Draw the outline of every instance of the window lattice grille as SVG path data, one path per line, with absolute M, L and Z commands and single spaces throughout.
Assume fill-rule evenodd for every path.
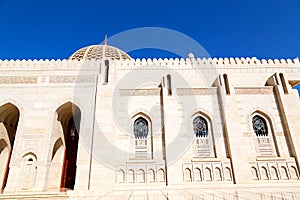
M 268 131 L 266 121 L 261 117 L 257 115 L 253 117 L 252 121 L 253 129 L 257 137 L 266 136 L 268 136 Z
M 208 135 L 208 129 L 207 122 L 203 117 L 199 116 L 197 117 L 193 120 L 193 126 L 194 132 L 197 138 L 198 137 L 207 137 Z

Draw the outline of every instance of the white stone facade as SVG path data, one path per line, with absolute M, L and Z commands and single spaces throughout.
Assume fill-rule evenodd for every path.
M 300 64 L 298 59 L 290 60 L 260 60 L 256 58 L 195 59 L 191 57 L 184 59 L 133 59 L 119 50 L 108 55 L 102 54 L 90 58 L 85 50 L 67 60 L 0 60 L 0 184 L 4 195 L 23 192 L 37 192 L 64 191 L 68 189 L 73 192 L 88 191 L 120 190 L 136 188 L 201 187 L 211 185 L 223 187 L 244 184 L 299 184 L 300 154 L 300 104 L 298 92 L 291 87 L 300 82 Z M 110 47 L 101 46 L 101 51 L 108 51 Z

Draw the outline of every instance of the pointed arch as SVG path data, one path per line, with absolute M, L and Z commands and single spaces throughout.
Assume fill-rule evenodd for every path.
M 193 120 L 193 127 L 194 133 L 196 137 L 207 137 L 208 135 L 208 124 L 206 119 L 199 115 L 200 116 L 195 117 Z
M 251 167 L 251 172 L 252 180 L 259 180 L 258 173 L 258 172 L 256 168 L 257 167 Z
M 289 178 L 288 174 L 287 169 L 285 166 L 281 166 L 280 169 L 280 171 L 281 179 L 286 180 L 290 179 Z
M 157 181 L 160 182 L 164 182 L 165 180 L 165 174 L 164 169 L 160 168 L 157 173 Z
M 215 149 L 213 133 L 212 122 L 210 117 L 206 114 L 200 111 L 194 113 L 191 118 L 192 130 L 193 133 L 195 138 L 194 147 L 194 155 L 197 157 L 215 157 Z
M 150 115 L 145 111 L 138 111 L 140 112 L 136 112 L 136 113 L 132 115 L 131 119 L 134 121 L 138 118 L 140 117 L 144 118 L 149 122 L 147 123 L 152 124 L 152 121 Z
M 267 169 L 265 167 L 261 167 L 261 176 L 262 180 L 269 180 L 269 177 Z
M 245 120 L 248 121 L 248 127 L 247 127 L 249 131 L 252 131 L 253 129 L 252 123 L 252 119 L 254 115 L 258 115 L 264 118 L 266 121 L 270 126 L 270 131 L 274 132 L 274 129 L 276 129 L 279 127 L 276 127 L 276 123 L 272 123 L 276 121 L 276 120 L 272 113 L 267 110 L 262 109 L 264 108 L 258 107 L 254 107 L 256 108 L 250 108 L 247 115 L 245 115 Z
M 127 182 L 130 183 L 134 183 L 135 181 L 135 174 L 133 169 L 129 169 L 127 175 Z
M 9 141 L 8 141 L 11 147 L 13 146 L 14 141 L 16 134 L 18 124 L 20 115 L 20 111 L 19 110 L 14 104 L 10 103 L 3 104 L 5 105 L 0 106 L 0 123 L 2 123 L 5 127 L 7 131 Z M 5 137 L 1 132 L 1 138 Z
M 253 129 L 257 137 L 268 136 L 268 130 L 267 121 L 266 123 L 265 119 L 258 115 L 255 115 L 252 119 L 252 123 Z
M 212 177 L 211 168 L 210 170 L 207 166 L 204 170 L 204 177 L 205 181 L 212 181 Z
M 148 182 L 155 182 L 155 171 L 153 169 L 149 169 L 148 174 L 148 178 L 147 176 Z
M 59 106 L 56 110 L 54 114 L 52 129 L 52 151 L 50 151 L 49 159 L 51 160 L 51 165 L 48 171 L 48 189 L 53 188 L 63 188 L 74 189 L 75 181 L 76 177 L 77 161 L 77 155 L 79 135 L 80 131 L 81 115 L 81 111 L 79 107 L 70 101 L 68 101 Z
M 194 177 L 195 181 L 202 181 L 202 177 L 201 170 L 197 167 L 196 169 L 195 167 L 194 174 L 195 174 Z
M 185 168 L 184 171 L 184 181 L 188 181 L 188 182 L 192 181 L 192 174 L 190 169 L 189 168 Z
M 299 179 L 298 171 L 297 170 L 295 166 L 291 166 L 290 171 L 292 180 L 293 179 Z
M 145 181 L 145 171 L 143 169 L 139 169 L 137 173 L 137 182 L 142 183 L 146 182 Z
M 232 180 L 232 176 L 231 171 L 227 166 L 224 171 L 224 179 L 227 181 L 231 181 Z
M 140 112 L 139 112 L 132 117 L 132 128 L 134 139 L 134 154 L 136 158 L 153 158 L 153 143 L 152 126 L 150 117 L 144 113 Z
M 124 170 L 120 169 L 118 170 L 117 179 L 118 181 L 116 182 L 120 183 L 124 183 L 125 181 L 125 174 Z
M 9 166 L 11 157 L 11 153 L 12 153 L 18 125 L 20 116 L 20 110 L 13 104 L 9 102 L 6 103 L 0 106 L 0 142 L 1 140 L 0 149 L 1 147 L 0 155 L 1 159 L 0 166 L 0 182 L 1 192 L 5 188 L 9 173 Z
M 145 118 L 141 117 L 137 118 L 134 122 L 134 135 L 136 139 L 146 139 L 148 137 L 149 131 L 149 126 L 148 122 Z
M 56 158 L 60 156 L 59 154 L 62 152 L 60 152 L 61 148 L 63 151 L 64 146 L 62 138 L 60 138 L 62 137 L 58 138 L 54 144 L 52 151 L 52 154 L 51 161 L 58 159 Z
M 216 167 L 214 170 L 214 180 L 217 181 L 222 181 L 222 175 L 221 171 L 219 167 Z
M 263 112 L 259 110 L 254 111 L 250 116 L 251 117 L 250 121 L 254 138 L 255 138 L 255 142 L 257 154 L 260 156 L 278 156 L 278 149 L 274 132 L 273 126 L 270 117 Z
M 24 190 L 30 190 L 34 188 L 36 182 L 37 166 L 37 158 L 35 154 L 31 152 L 29 152 L 22 157 L 22 162 L 21 167 L 22 165 L 21 175 L 20 177 L 22 181 L 21 183 L 22 183 L 21 189 Z
M 280 179 L 279 178 L 277 169 L 273 166 L 270 168 L 270 171 L 271 179 L 276 180 Z

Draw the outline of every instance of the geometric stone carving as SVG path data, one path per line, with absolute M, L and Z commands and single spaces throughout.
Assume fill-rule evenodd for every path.
M 210 181 L 232 181 L 232 175 L 230 163 L 228 161 L 224 162 L 220 161 L 210 161 L 192 160 L 192 163 L 183 163 L 182 168 L 183 176 L 183 180 L 186 182 L 193 181 L 197 182 Z M 194 159 L 198 159 L 200 158 L 196 158 Z
M 165 182 L 165 174 L 163 168 L 163 164 L 157 164 L 152 162 L 139 160 L 133 160 L 128 163 L 123 165 L 117 165 L 116 168 L 116 183 L 150 183 L 161 182 Z
M 261 161 L 253 162 L 249 163 L 251 167 L 250 170 L 251 170 L 252 180 L 284 180 L 295 179 L 299 179 L 295 161 L 282 162 L 282 161 L 263 160 Z M 290 165 L 290 170 L 289 172 L 287 166 Z M 257 169 L 260 168 L 259 172 L 258 173 Z
M 197 138 L 196 141 L 196 146 L 195 144 L 196 148 L 195 150 L 196 152 L 196 156 L 201 157 L 207 157 L 211 156 L 211 152 L 209 143 L 209 139 L 207 138 Z
M 273 94 L 273 88 L 271 87 L 252 88 L 247 88 L 238 87 L 234 88 L 236 96 L 237 95 L 269 95 Z
M 159 96 L 160 94 L 160 89 L 156 89 L 156 88 L 154 89 L 120 89 L 119 92 L 120 92 L 120 96 Z
M 33 84 L 37 83 L 37 76 L 1 76 L 0 79 L 0 84 Z
M 176 90 L 176 94 L 179 96 L 186 96 L 203 95 L 216 95 L 217 93 L 217 89 L 215 88 L 177 88 Z
M 271 140 L 269 137 L 269 136 L 265 137 L 257 137 L 256 140 L 257 141 L 259 154 L 262 156 L 270 156 L 274 155 L 273 149 L 272 145 Z
M 49 82 L 52 83 L 91 83 L 95 82 L 95 76 L 50 76 L 50 78 Z

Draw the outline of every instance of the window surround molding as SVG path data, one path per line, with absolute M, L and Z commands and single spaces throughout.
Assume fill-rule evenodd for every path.
M 143 112 L 140 112 L 136 114 L 131 118 L 131 126 L 130 128 L 132 137 L 131 137 L 133 141 L 130 143 L 133 144 L 132 151 L 136 159 L 153 159 L 153 141 L 152 126 L 152 122 L 149 116 Z M 134 125 L 136 120 L 140 118 L 142 118 L 147 121 L 148 127 L 148 131 L 147 138 L 145 138 L 147 142 L 147 151 L 145 156 L 140 156 L 142 157 L 137 156 L 137 151 L 136 147 L 137 147 L 136 143 L 138 139 L 135 138 L 135 136 L 134 129 L 135 129 Z
M 213 126 L 211 118 L 209 115 L 201 111 L 197 111 L 197 112 L 193 114 L 190 118 L 189 123 L 189 133 L 191 133 L 194 135 L 192 136 L 194 143 L 193 141 L 193 145 L 192 145 L 194 150 L 193 154 L 195 158 L 199 157 L 204 158 L 204 157 L 215 158 L 216 156 L 216 151 L 214 139 Z M 202 118 L 206 121 L 207 125 L 207 136 L 210 153 L 210 155 L 202 155 L 202 156 L 197 153 L 197 139 L 206 138 L 204 137 L 196 137 L 194 130 L 194 121 L 197 117 L 201 117 Z
M 253 112 L 252 113 L 249 117 L 248 121 L 249 123 L 249 127 L 251 127 L 251 131 L 253 140 L 254 142 L 256 155 L 265 157 L 266 156 L 275 156 L 275 157 L 279 156 L 276 140 L 273 127 L 271 118 L 266 114 L 263 112 L 259 110 L 257 110 Z M 267 131 L 267 136 L 257 136 L 254 130 L 253 125 L 253 118 L 255 117 L 257 116 L 263 119 L 265 123 Z M 270 152 L 267 154 L 263 153 L 260 149 L 260 146 L 264 145 L 268 145 L 266 144 L 270 145 Z M 266 143 L 264 144 L 260 144 L 260 140 L 264 141 Z

